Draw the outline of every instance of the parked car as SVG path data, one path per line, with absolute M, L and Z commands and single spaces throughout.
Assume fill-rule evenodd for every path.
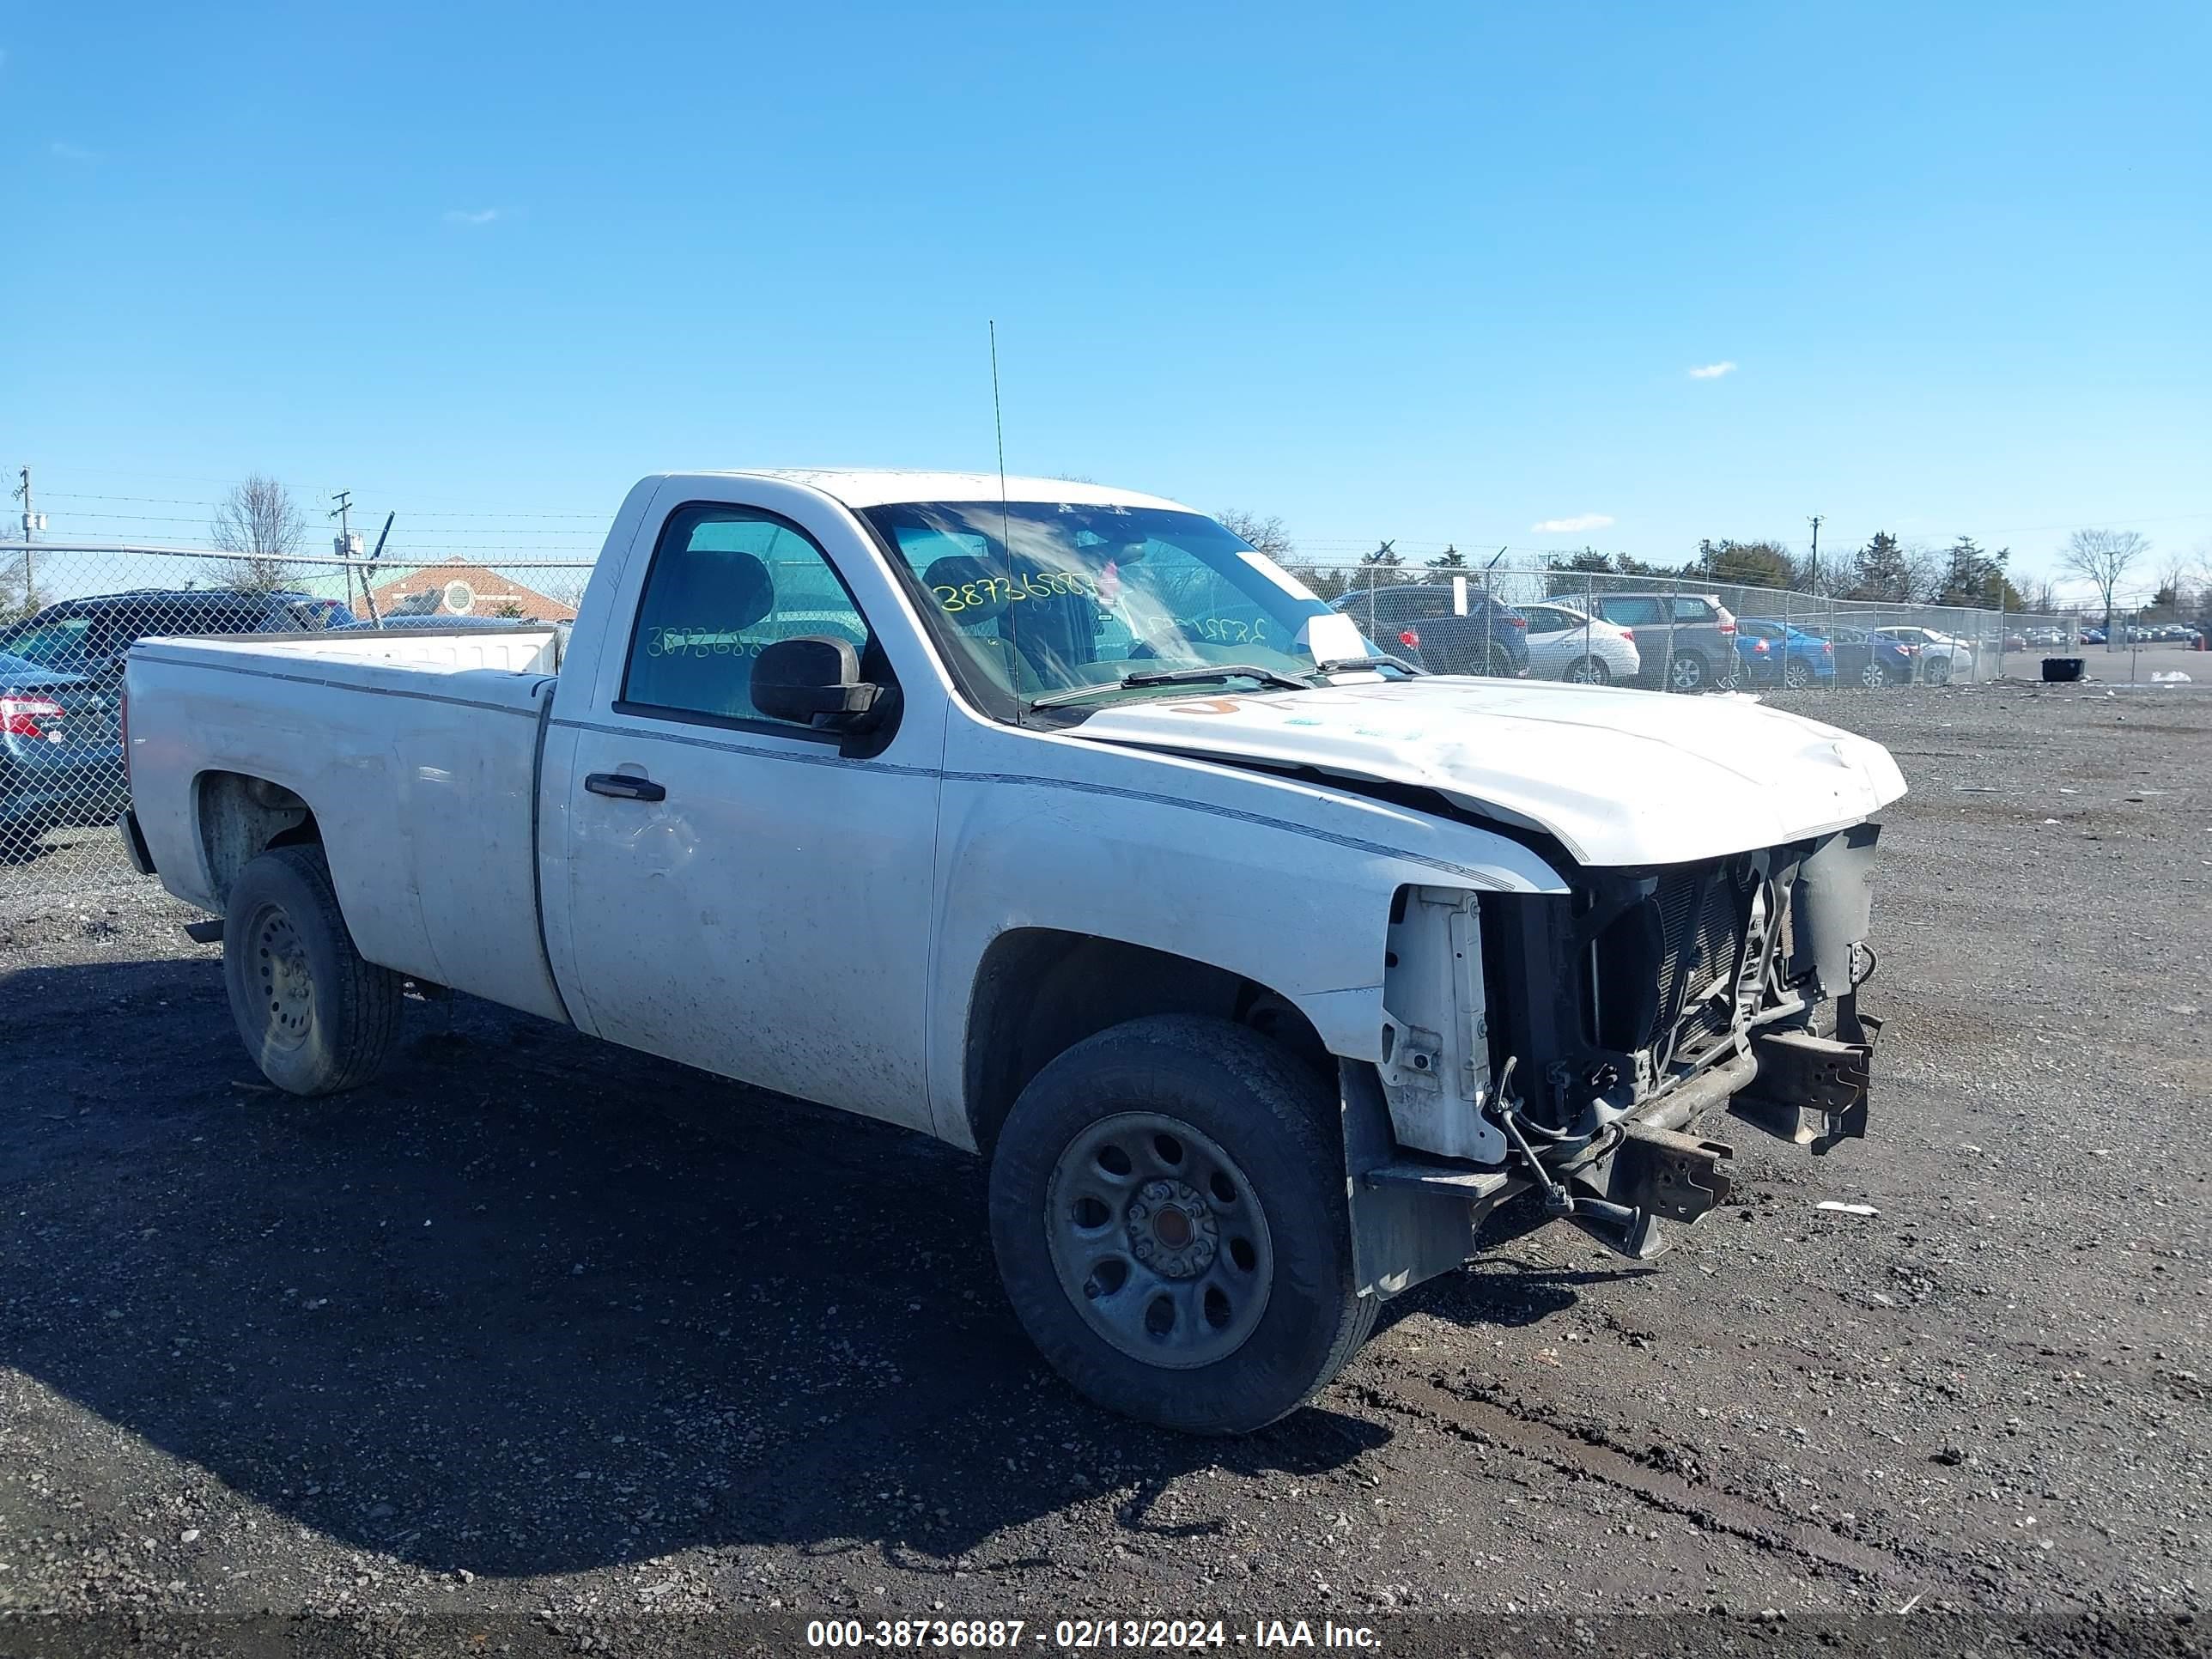
M 1927 684 L 1944 684 L 1954 679 L 1972 679 L 1976 653 L 1972 644 L 1938 631 L 1917 626 L 1883 626 L 1874 630 L 1879 635 L 1914 648 L 1917 661 L 1917 678 Z
M 1728 1197 L 1729 1148 L 1688 1132 L 1721 1108 L 1814 1152 L 1863 1134 L 1875 1023 L 1857 1012 L 1880 812 L 1905 786 L 1881 745 L 1767 707 L 1594 697 L 1588 689 L 1342 668 L 1361 633 L 1219 525 L 1168 500 L 1054 479 L 827 471 L 647 477 L 617 514 L 561 665 L 552 630 L 392 633 L 371 658 L 362 639 L 147 641 L 129 655 L 132 806 L 118 827 L 135 867 L 220 917 L 232 1019 L 263 1075 L 291 1095 L 324 1096 L 367 1082 L 395 1042 L 407 981 L 468 992 L 672 1060 L 927 1133 L 988 1158 L 988 1240 L 1016 1318 L 1072 1384 L 1114 1410 L 1188 1431 L 1252 1431 L 1309 1400 L 1358 1347 L 1382 1299 L 1462 1264 L 1498 1203 L 1540 1188 L 1567 1221 L 1638 1261 Z M 839 1225 L 826 1189 L 789 1226 Z M 638 1090 L 688 1087 L 677 1073 L 641 1067 Z
M 2083 629 L 2081 633 L 2080 637 L 2082 643 L 2103 645 L 2108 641 L 2105 630 L 2100 628 L 2091 627 Z
M 112 822 L 127 802 L 116 693 L 81 675 L 58 672 L 22 657 L 0 653 L 0 859 L 22 856 L 43 830 L 56 824 Z
M 1767 618 L 1738 618 L 1735 644 L 1745 678 L 1755 685 L 1775 685 L 1797 690 L 1834 682 L 1837 671 L 1834 647 L 1828 640 L 1784 621 Z
M 1388 584 L 1347 592 L 1334 601 L 1334 609 L 1356 621 L 1364 635 L 1386 652 L 1407 655 L 1434 673 L 1516 678 L 1528 675 L 1530 665 L 1525 623 L 1518 612 L 1470 582 L 1467 587 L 1464 615 L 1458 611 L 1455 587 L 1449 582 Z
M 0 631 L 0 653 L 24 658 L 55 672 L 82 675 L 107 685 L 120 679 L 125 652 L 138 639 L 153 636 L 313 630 L 351 623 L 353 615 L 341 602 L 299 592 L 241 592 L 226 589 L 144 590 L 73 599 L 49 605 Z
M 1641 658 L 1632 631 L 1588 616 L 1568 606 L 1546 604 L 1517 607 L 1526 624 L 1530 673 L 1535 677 L 1587 684 L 1634 683 L 1640 673 Z
M 1735 619 L 1715 594 L 1671 594 L 1638 592 L 1593 593 L 1588 605 L 1596 617 L 1633 630 L 1641 661 L 1640 683 L 1684 693 L 1723 688 L 1734 684 L 1739 669 L 1735 643 Z
M 1871 689 L 1901 684 L 1914 679 L 1918 649 L 1865 626 L 1840 625 L 1833 629 L 1837 683 L 1854 683 Z M 1822 630 L 1814 628 L 1806 630 L 1819 636 Z

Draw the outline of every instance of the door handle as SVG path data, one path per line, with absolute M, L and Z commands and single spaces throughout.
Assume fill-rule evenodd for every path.
M 625 773 L 593 773 L 586 775 L 584 787 L 591 793 L 616 799 L 652 802 L 665 800 L 666 792 L 665 787 L 642 775 Z

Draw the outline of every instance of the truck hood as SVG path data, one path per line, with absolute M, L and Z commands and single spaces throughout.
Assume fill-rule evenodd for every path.
M 1686 862 L 1796 841 L 1862 821 L 1906 792 L 1892 756 L 1879 744 L 1739 696 L 1694 696 L 1561 684 L 1426 677 L 1273 694 L 1204 696 L 1106 708 L 1070 731 L 1082 738 L 1282 769 L 1309 767 L 1330 775 L 1431 788 L 1477 815 L 1550 833 L 1583 866 L 1613 866 Z

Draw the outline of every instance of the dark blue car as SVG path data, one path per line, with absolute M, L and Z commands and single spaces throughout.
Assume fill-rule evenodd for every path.
M 1877 688 L 1908 683 L 1915 678 L 1915 652 L 1901 642 L 1863 626 L 1838 626 L 1833 631 L 1836 683 Z
M 1404 658 L 1434 673 L 1520 678 L 1529 672 L 1526 622 L 1516 611 L 1469 583 L 1462 612 L 1453 583 L 1389 583 L 1349 592 L 1332 602 L 1334 610 L 1356 620 L 1364 635 L 1383 652 Z
M 128 801 L 117 692 L 84 676 L 58 672 L 17 656 L 0 654 L 0 860 L 26 856 L 44 829 L 58 824 L 93 824 L 113 818 Z

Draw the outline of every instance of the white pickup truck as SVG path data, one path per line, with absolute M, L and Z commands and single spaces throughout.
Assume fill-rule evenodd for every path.
M 1863 1132 L 1875 1019 L 1860 1014 L 1876 814 L 1905 785 L 1880 745 L 1749 700 L 1425 675 L 1381 652 L 1297 580 L 1211 520 L 1163 499 L 1083 483 L 925 472 L 672 473 L 637 484 L 616 517 L 570 635 L 550 628 L 144 640 L 127 661 L 128 850 L 176 896 L 216 914 L 237 1029 L 272 1083 L 309 1097 L 367 1082 L 389 1049 L 408 988 L 460 990 L 717 1074 L 906 1126 L 989 1158 L 992 1241 L 1013 1310 L 1048 1358 L 1080 1390 L 1121 1413 L 1195 1431 L 1250 1431 L 1310 1399 L 1358 1346 L 1382 1299 L 1468 1259 L 1482 1218 L 1519 1192 L 1633 1256 L 1724 1197 L 1729 1147 L 1686 1132 L 1719 1108 L 1816 1151 Z

